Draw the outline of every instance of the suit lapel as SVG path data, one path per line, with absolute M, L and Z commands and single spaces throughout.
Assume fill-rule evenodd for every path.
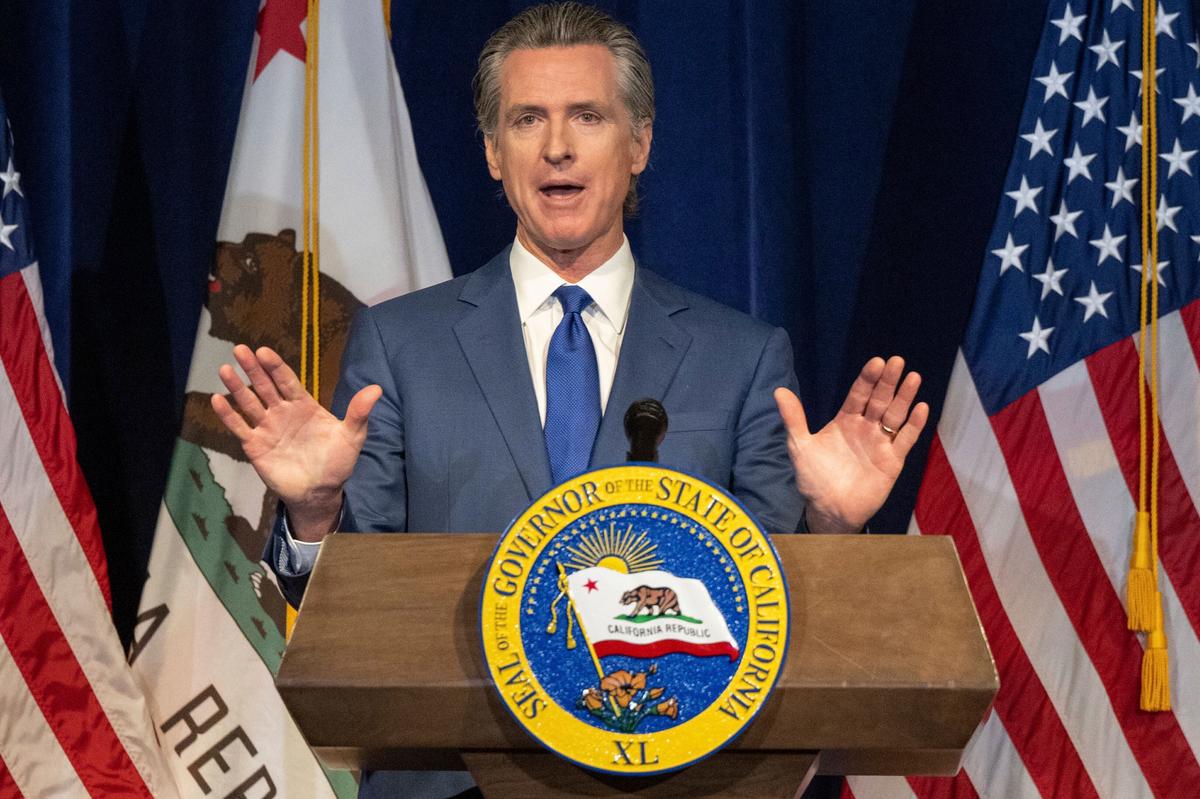
M 551 487 L 551 477 L 545 445 L 519 320 L 507 249 L 468 278 L 458 300 L 477 307 L 454 325 L 455 335 L 503 436 L 530 498 L 539 496 Z
M 628 448 L 624 430 L 624 416 L 631 402 L 644 398 L 663 399 L 691 343 L 691 336 L 671 318 L 673 314 L 688 307 L 685 299 L 677 289 L 652 273 L 639 267 L 632 292 L 626 330 L 620 349 L 616 374 L 599 430 L 591 461 L 593 467 L 624 463 Z

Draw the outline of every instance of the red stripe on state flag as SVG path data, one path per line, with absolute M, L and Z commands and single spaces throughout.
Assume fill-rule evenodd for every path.
M 1200 366 L 1200 299 L 1185 306 L 1179 311 L 1194 356 Z
M 1194 588 L 1200 569 L 1200 519 L 1174 457 L 1168 440 L 1160 425 L 1159 510 L 1159 559 L 1176 590 L 1181 605 L 1193 628 L 1200 632 L 1200 592 Z M 1088 370 L 1103 419 L 1134 503 L 1138 494 L 1138 444 L 1139 430 L 1137 388 L 1138 372 L 1138 353 L 1132 339 L 1126 338 L 1086 358 Z
M 979 799 L 979 795 L 967 774 L 960 770 L 958 774 L 952 777 L 908 777 L 909 784 L 918 799 Z
M 1039 397 L 1034 390 L 990 417 L 1034 544 L 1063 607 L 1106 690 L 1114 712 L 1146 780 L 1156 795 L 1170 796 L 1182 785 L 1200 785 L 1200 767 L 1173 713 L 1143 713 L 1138 706 L 1142 648 L 1135 635 L 1125 629 L 1125 611 L 1103 567 L 1075 505 Z
M 1072 741 L 1023 647 L 1005 611 L 992 578 L 964 497 L 939 436 L 935 436 L 931 446 L 915 512 L 918 525 L 924 534 L 945 534 L 953 537 L 967 581 L 1001 677 L 999 691 L 993 706 L 1029 774 L 1043 796 L 1097 797 L 1098 793 Z M 928 795 L 913 785 L 918 796 Z
M 739 654 L 737 649 L 725 642 L 698 644 L 672 639 L 643 644 L 630 643 L 618 640 L 608 640 L 596 642 L 593 647 L 598 658 L 616 655 L 640 658 L 656 658 L 675 653 L 682 653 L 700 657 L 717 656 L 725 656 L 731 660 L 736 660 Z
M 150 792 L 118 737 L 98 700 L 28 564 L 7 515 L 0 507 L 0 634 L 46 720 L 82 782 L 93 796 L 151 797 Z
M 0 319 L 4 319 L 4 331 L 0 338 L 0 361 L 7 373 L 27 428 L 58 500 L 73 529 L 111 612 L 111 597 L 104 550 L 95 507 L 89 489 L 76 459 L 76 441 L 74 431 L 42 339 L 36 313 L 21 274 L 17 272 L 0 279 Z

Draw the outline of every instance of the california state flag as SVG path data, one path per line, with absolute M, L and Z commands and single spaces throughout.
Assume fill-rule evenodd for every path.
M 599 566 L 577 570 L 568 576 L 569 592 L 583 631 L 597 656 L 622 655 L 651 659 L 676 652 L 700 656 L 725 656 L 734 661 L 739 657 L 738 645 L 704 583 L 696 579 L 679 577 L 661 570 L 626 573 Z
M 450 269 L 432 205 L 416 159 L 409 120 L 378 0 L 340 0 L 321 4 L 315 27 L 307 17 L 307 0 L 266 0 L 259 11 L 205 309 L 200 321 L 187 392 L 185 411 L 159 519 L 130 660 L 145 687 L 179 787 L 187 797 L 351 797 L 357 789 L 349 774 L 325 772 L 305 744 L 276 693 L 272 680 L 285 646 L 285 605 L 261 557 L 276 504 L 210 409 L 210 393 L 223 391 L 216 374 L 236 342 L 273 347 L 299 372 L 303 319 L 311 325 L 313 300 L 319 300 L 320 360 L 306 359 L 325 405 L 332 393 L 351 317 L 358 308 L 450 277 Z M 313 57 L 310 41 L 316 40 L 318 101 L 319 295 L 303 288 L 302 261 L 306 60 Z

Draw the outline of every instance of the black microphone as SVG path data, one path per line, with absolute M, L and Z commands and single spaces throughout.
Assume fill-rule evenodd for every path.
M 632 403 L 625 414 L 624 425 L 630 448 L 627 454 L 627 461 L 657 462 L 658 457 L 658 447 L 665 437 L 668 427 L 668 419 L 667 414 L 661 403 L 654 399 L 641 399 Z

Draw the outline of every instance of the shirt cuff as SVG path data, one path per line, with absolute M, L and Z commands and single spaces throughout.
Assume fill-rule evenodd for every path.
M 321 542 L 308 542 L 295 540 L 290 531 L 288 515 L 285 507 L 281 514 L 282 539 L 285 546 L 280 548 L 277 566 L 277 570 L 281 575 L 289 577 L 299 577 L 310 573 L 320 550 Z M 340 528 L 345 505 L 339 510 L 337 528 Z

